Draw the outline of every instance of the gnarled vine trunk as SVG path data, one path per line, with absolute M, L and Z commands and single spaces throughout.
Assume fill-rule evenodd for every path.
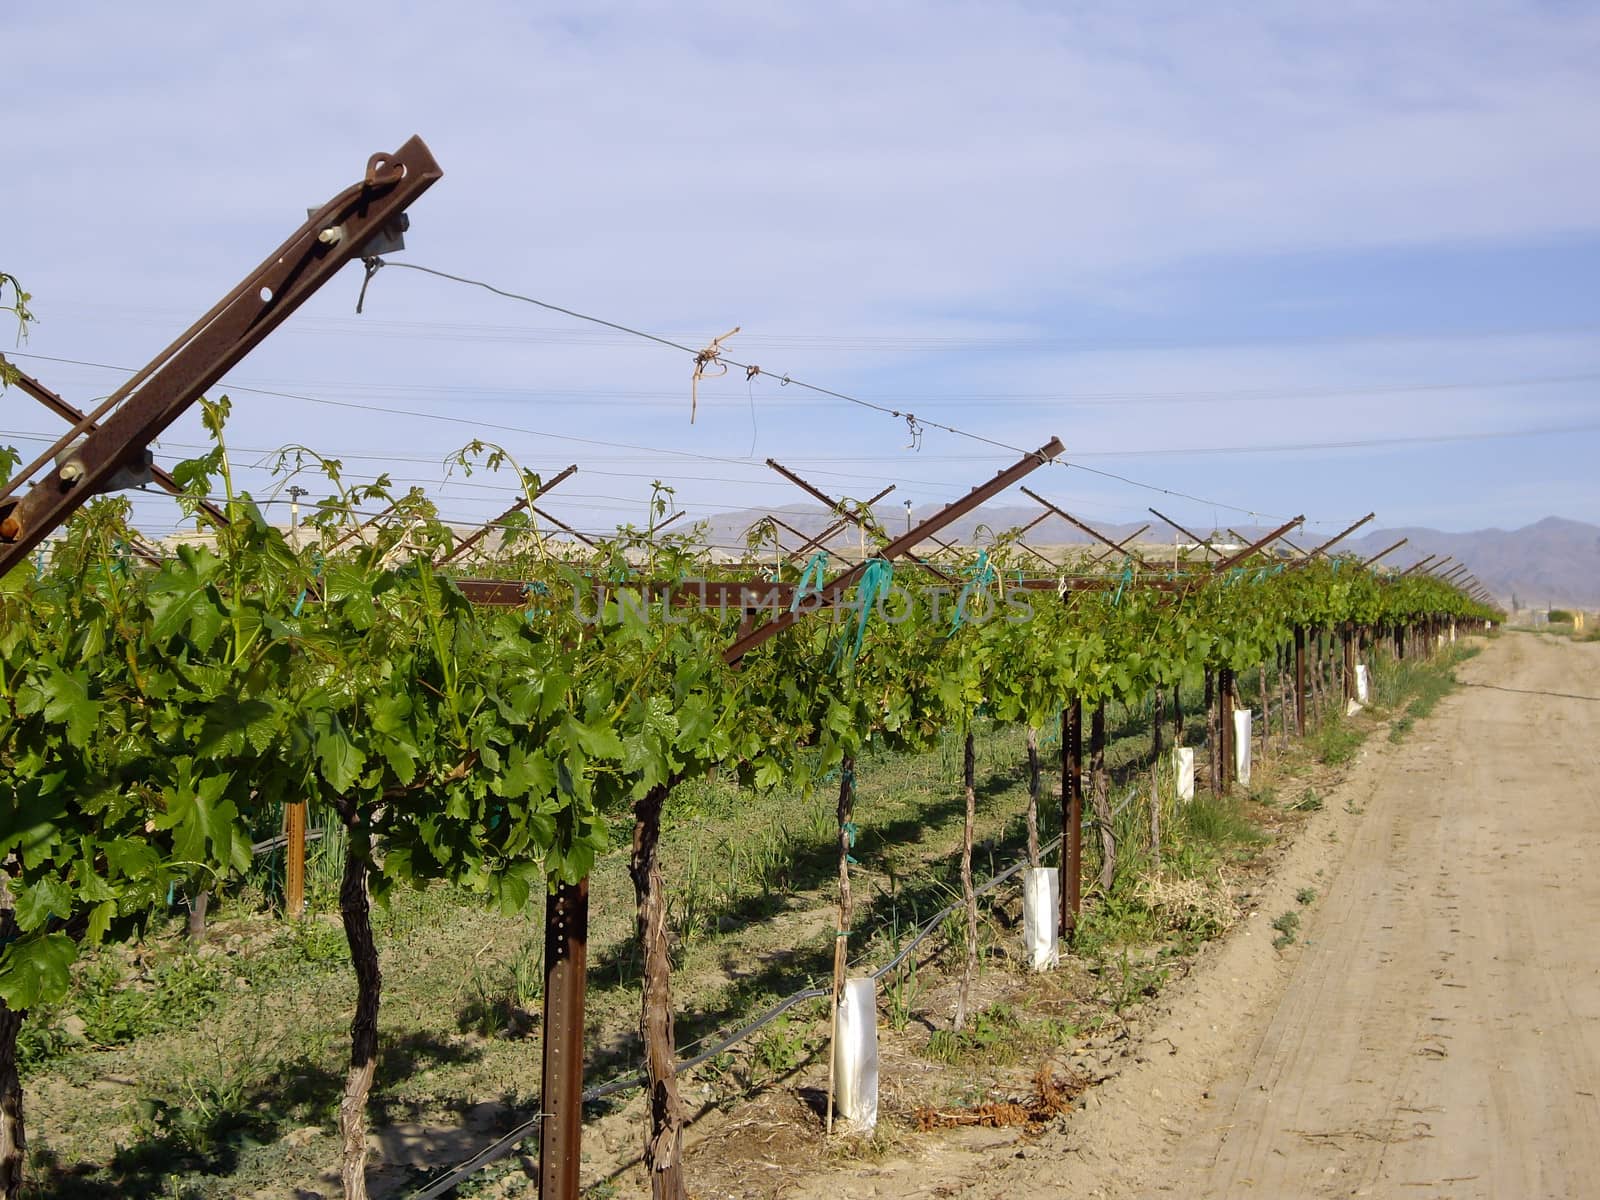
M 351 1029 L 351 1060 L 344 1093 L 338 1113 L 342 1146 L 341 1175 L 346 1200 L 364 1200 L 367 1196 L 365 1176 L 366 1148 L 366 1105 L 377 1067 L 378 1019 L 381 994 L 381 970 L 372 928 L 366 858 L 359 850 L 356 832 L 360 817 L 345 813 L 345 822 L 351 833 L 346 853 L 340 893 L 341 916 L 357 981 L 357 1002 Z
M 1150 846 L 1154 867 L 1159 872 L 1161 868 L 1161 803 L 1160 780 L 1163 753 L 1162 734 L 1164 695 L 1159 687 L 1154 690 L 1152 721 L 1151 795 L 1151 835 Z
M 1029 866 L 1037 868 L 1040 864 L 1038 821 L 1038 807 L 1041 788 L 1041 770 L 1036 727 L 1030 724 L 1026 732 L 1026 740 L 1029 774 L 1029 795 L 1026 813 L 1027 852 Z
M 187 926 L 187 935 L 190 940 L 197 943 L 204 942 L 207 928 L 207 916 L 210 895 L 209 890 L 200 889 L 190 902 Z
M 643 963 L 640 1030 L 643 1041 L 651 1123 L 644 1150 L 645 1165 L 655 1200 L 686 1200 L 682 1171 L 683 1112 L 676 1081 L 676 1043 L 670 992 L 670 954 L 666 923 L 666 894 L 658 855 L 661 811 L 670 788 L 659 784 L 637 802 L 630 868 L 636 894 L 636 923 Z
M 0 999 L 0 1200 L 16 1200 L 22 1194 L 26 1144 L 23 1114 L 23 1099 L 17 1064 L 17 1040 L 26 1012 L 13 1009 Z M 9 889 L 9 877 L 5 871 L 0 871 L 0 945 L 17 935 L 17 927 L 14 916 L 14 898 Z
M 1271 701 L 1268 687 L 1266 666 L 1264 660 L 1258 664 L 1258 689 L 1261 707 L 1260 750 L 1259 754 L 1263 764 L 1267 761 L 1270 749 L 1270 713 Z
M 1205 708 L 1208 776 L 1210 788 L 1214 796 L 1221 796 L 1223 789 L 1221 770 L 1220 736 L 1220 723 L 1218 719 L 1218 701 L 1215 674 L 1208 668 L 1205 673 L 1204 704 Z
M 1114 882 L 1117 850 L 1105 765 L 1106 730 L 1104 705 L 1096 707 L 1092 715 L 1090 747 L 1092 793 L 1102 852 L 1099 880 L 1103 892 L 1109 893 Z

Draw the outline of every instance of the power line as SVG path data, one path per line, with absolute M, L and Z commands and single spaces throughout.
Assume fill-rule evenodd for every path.
M 804 333 L 798 334 L 746 333 L 746 342 L 763 348 L 876 352 L 987 352 L 1155 350 L 1207 349 L 1246 346 L 1421 343 L 1447 341 L 1595 335 L 1600 326 L 1579 324 L 1488 328 L 1334 333 L 1224 334 L 1208 337 L 1163 337 L 946 334 L 893 335 Z M 294 331 L 340 334 L 358 333 L 368 337 L 478 342 L 517 342 L 580 347 L 624 345 L 627 339 L 557 327 L 506 325 L 477 322 L 396 321 L 368 317 L 348 318 L 302 315 L 295 320 Z M 120 324 L 165 324 L 164 316 L 180 315 L 180 311 L 89 302 L 72 306 L 84 312 L 118 314 Z M 694 333 L 690 340 L 707 341 L 711 335 Z

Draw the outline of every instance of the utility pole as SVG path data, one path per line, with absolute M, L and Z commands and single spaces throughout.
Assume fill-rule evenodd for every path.
M 308 494 L 308 490 L 297 485 L 292 485 L 287 489 L 291 498 L 290 505 L 290 548 L 298 552 L 299 546 L 298 528 L 299 524 L 299 500 Z

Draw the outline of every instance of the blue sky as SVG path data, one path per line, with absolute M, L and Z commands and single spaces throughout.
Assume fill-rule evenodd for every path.
M 1551 514 L 1600 520 L 1593 462 L 1600 430 L 1600 6 L 1583 4 L 1061 5 L 1019 3 L 438 5 L 335 11 L 322 4 L 211 5 L 72 3 L 5 10 L 0 268 L 24 279 L 40 319 L 21 352 L 121 366 L 141 365 L 330 195 L 358 177 L 368 155 L 421 133 L 446 175 L 415 207 L 405 259 L 698 344 L 738 324 L 729 350 L 745 361 L 1023 447 L 1060 435 L 1072 461 L 1203 498 L 1183 501 L 1074 469 L 1049 468 L 1034 485 L 1091 518 L 1134 518 L 1150 503 L 1203 526 L 1302 511 L 1332 529 L 1373 508 L 1381 525 L 1518 526 Z M 920 506 L 955 497 L 1011 459 L 995 447 L 930 430 L 911 451 L 904 422 L 737 374 L 703 385 L 693 426 L 685 356 L 412 272 L 380 273 L 359 318 L 353 266 L 236 369 L 230 382 L 386 411 L 233 392 L 241 461 L 293 440 L 431 488 L 448 518 L 485 519 L 507 503 L 509 480 L 443 478 L 441 460 L 483 424 L 530 468 L 581 467 L 550 510 L 583 528 L 641 519 L 652 479 L 675 483 L 689 512 L 798 506 L 805 498 L 760 465 L 769 454 L 843 495 L 864 497 L 889 480 Z M 72 400 L 85 403 L 116 386 L 116 371 L 18 358 Z M 53 432 L 51 421 L 13 393 L 0 429 Z M 165 500 L 139 500 L 140 521 L 160 533 L 177 521 Z M 159 449 L 180 456 L 201 437 L 186 417 Z

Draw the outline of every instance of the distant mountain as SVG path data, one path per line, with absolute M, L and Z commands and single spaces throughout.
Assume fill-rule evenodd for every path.
M 1409 542 L 1384 561 L 1408 565 L 1429 554 L 1453 557 L 1464 564 L 1501 602 L 1510 605 L 1513 599 L 1523 608 L 1565 607 L 1600 608 L 1600 526 L 1556 517 L 1548 517 L 1517 530 L 1490 529 L 1463 533 L 1448 533 L 1425 528 L 1395 528 L 1351 539 L 1350 546 L 1371 554 L 1404 536 Z
M 1404 536 L 1407 543 L 1382 561 L 1401 569 L 1431 554 L 1464 563 L 1501 603 L 1510 605 L 1514 598 L 1521 608 L 1568 607 L 1600 610 L 1600 526 L 1551 516 L 1517 530 L 1489 529 L 1455 534 L 1421 527 L 1388 528 L 1351 537 L 1337 548 L 1371 556 Z M 981 540 L 980 527 L 999 532 L 1025 525 L 1040 515 L 1041 508 L 1010 505 L 987 507 L 954 523 L 940 536 L 948 541 L 969 545 Z M 709 540 L 727 550 L 744 545 L 746 530 L 766 513 L 747 509 L 710 517 Z M 1053 516 L 1026 535 L 1028 543 L 1038 548 L 1098 545 L 1096 539 Z M 784 522 L 808 536 L 820 533 L 833 519 L 820 505 L 810 509 L 787 505 L 779 515 Z M 1152 517 L 1151 528 L 1134 543 L 1147 558 L 1171 553 L 1177 533 Z M 873 512 L 890 534 L 905 531 L 907 519 L 904 507 L 881 504 Z M 1115 542 L 1137 531 L 1144 521 L 1114 523 L 1093 521 L 1088 523 Z M 859 544 L 854 527 L 830 539 L 829 547 L 847 554 Z M 1229 529 L 1192 528 L 1194 534 L 1237 545 Z M 1241 525 L 1235 528 L 1241 537 L 1255 539 L 1269 532 L 1269 528 Z M 1307 550 L 1321 538 L 1294 534 L 1293 541 Z M 911 513 L 915 521 L 935 510 L 923 505 Z M 785 531 L 784 543 L 793 548 L 801 540 Z

